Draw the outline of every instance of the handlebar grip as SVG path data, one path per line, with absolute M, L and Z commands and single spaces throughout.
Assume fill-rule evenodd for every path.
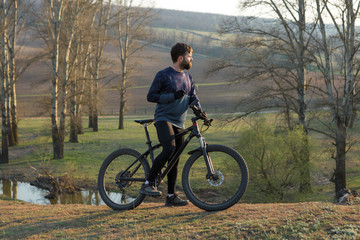
M 213 119 L 205 119 L 204 121 L 204 125 L 209 126 L 211 126 L 211 122 L 212 124 Z

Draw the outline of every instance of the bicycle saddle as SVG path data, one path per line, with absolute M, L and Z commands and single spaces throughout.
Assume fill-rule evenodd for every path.
M 151 123 L 155 121 L 155 119 L 147 119 L 145 120 L 135 120 L 136 123 L 143 124 Z

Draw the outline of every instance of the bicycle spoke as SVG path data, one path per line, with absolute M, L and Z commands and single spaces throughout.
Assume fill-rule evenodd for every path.
M 218 210 L 228 208 L 237 202 L 245 191 L 247 184 L 247 168 L 240 155 L 229 154 L 228 148 L 222 146 L 217 148 L 209 148 L 208 153 L 211 159 L 216 174 L 209 179 L 207 177 L 208 171 L 202 155 L 200 154 L 194 155 L 185 166 L 184 169 L 183 181 L 184 189 L 187 193 L 189 200 L 199 207 L 208 210 Z
M 139 191 L 145 179 L 145 177 L 149 169 L 149 167 L 145 159 L 140 159 L 136 162 L 135 162 L 140 155 L 132 150 L 126 149 L 120 149 L 119 151 L 111 154 L 105 162 L 106 164 L 101 169 L 99 175 L 99 191 L 105 203 L 111 207 L 118 210 L 125 209 L 129 209 L 141 203 L 144 197 Z

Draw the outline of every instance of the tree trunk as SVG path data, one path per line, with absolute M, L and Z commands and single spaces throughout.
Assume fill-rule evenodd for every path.
M 6 90 L 8 78 L 6 71 L 0 71 L 1 85 L 1 113 L 2 125 L 1 132 L 2 140 L 1 163 L 9 163 L 8 152 L 8 136 L 7 115 L 6 102 L 7 88 Z M 6 30 L 1 33 L 1 55 L 0 53 L 1 67 L 2 69 L 6 69 L 8 65 L 7 60 L 7 52 L 6 47 L 7 49 Z M 0 16 L 1 14 L 0 22 L 1 26 L 7 26 L 6 17 L 7 13 L 6 2 L 7 1 L 3 0 L 0 4 Z
M 16 72 L 15 51 L 17 36 L 17 26 L 18 20 L 17 22 L 18 14 L 18 0 L 14 0 L 13 2 L 14 6 L 13 27 L 13 32 L 11 42 L 11 75 L 12 73 L 11 80 L 11 89 L 10 93 L 11 97 L 11 131 L 13 136 L 14 144 L 15 145 L 19 144 L 18 143 L 18 136 L 17 115 L 16 106 L 17 108 L 16 99 L 16 78 L 17 80 Z
M 119 119 L 119 129 L 124 129 L 124 120 L 125 104 L 125 89 L 122 89 L 120 95 L 120 102 Z
M 88 128 L 93 128 L 94 124 L 93 119 L 93 101 L 94 103 L 93 97 L 94 93 L 93 95 L 93 82 L 92 84 L 93 78 L 91 78 L 89 86 L 89 99 L 88 101 L 89 105 L 88 103 L 89 117 Z
M 124 104 L 125 106 L 124 102 L 120 101 L 120 105 L 119 118 L 119 125 L 118 129 L 124 129 Z
M 306 80 L 305 57 L 306 46 L 305 39 L 305 28 L 306 24 L 305 11 L 305 0 L 298 0 L 299 10 L 298 8 L 299 20 L 298 26 L 299 28 L 299 43 L 298 68 L 298 102 L 299 108 L 298 117 L 300 124 L 307 135 L 306 125 L 306 111 L 307 107 L 306 100 Z M 309 144 L 308 137 L 306 136 L 305 144 L 302 148 L 302 152 L 301 156 L 303 156 L 302 162 L 302 167 L 300 170 L 300 176 L 301 174 L 299 191 L 302 193 L 308 193 L 312 192 L 311 188 L 310 165 L 310 161 Z
M 10 111 L 11 117 L 11 124 L 10 122 L 12 136 L 14 145 L 17 145 L 18 143 L 18 123 L 17 119 L 16 102 L 16 98 L 15 81 L 12 85 L 11 92 L 10 90 L 11 102 L 10 106 L 11 108 L 11 113 Z
M 93 123 L 93 118 L 92 109 L 90 105 L 89 109 L 90 107 L 89 112 L 89 114 L 88 121 L 89 119 L 88 124 L 88 128 L 93 128 L 94 124 Z
M 14 141 L 14 137 L 11 130 L 12 130 L 11 125 L 11 102 L 11 93 L 10 95 L 11 89 L 11 82 L 10 67 L 8 64 L 7 70 L 6 68 L 7 76 L 7 80 L 6 87 L 7 91 L 6 96 L 6 114 L 7 130 L 8 142 L 9 146 L 13 146 L 15 145 Z M 9 57 L 6 62 L 7 62 L 9 65 L 10 61 Z M 8 57 L 8 56 L 9 55 L 5 56 Z
M 55 10 L 54 1 L 52 0 L 50 2 L 50 9 L 49 9 L 51 17 L 51 24 L 49 27 L 53 28 L 54 33 L 53 38 L 54 43 L 52 51 L 52 102 L 51 113 L 52 129 L 53 151 L 53 155 L 54 159 L 62 159 L 63 157 L 64 143 L 64 139 L 63 132 L 61 132 L 61 126 L 59 130 L 58 123 L 58 98 L 59 66 L 60 44 L 60 22 L 62 18 L 63 5 L 63 1 L 59 2 L 60 6 L 59 6 L 58 10 Z
M 302 147 L 300 156 L 303 156 L 300 172 L 300 181 L 299 192 L 302 193 L 311 193 L 312 191 L 311 183 L 310 164 L 310 157 L 309 142 L 309 138 L 307 134 L 306 132 L 306 134 L 304 144 Z
M 10 76 L 10 67 L 9 65 L 10 61 L 9 57 L 8 52 L 4 54 L 6 59 L 5 61 L 7 65 L 5 69 L 5 73 L 6 85 L 5 87 L 6 91 L 5 95 L 6 101 L 6 108 L 5 106 L 6 112 L 6 123 L 8 142 L 9 146 L 14 146 L 14 138 L 11 129 L 11 108 L 10 104 L 11 102 L 11 98 L 10 91 L 11 93 Z M 7 47 L 5 51 L 9 50 L 8 49 Z
M 84 132 L 82 124 L 82 119 L 81 110 L 77 111 L 76 112 L 76 125 L 77 133 L 80 134 L 84 134 Z
M 93 115 L 93 130 L 94 132 L 98 132 L 98 115 L 99 114 L 95 113 Z
M 75 107 L 76 109 L 75 96 L 76 90 L 75 88 L 75 84 L 76 83 L 72 82 L 70 87 L 71 91 L 70 104 L 70 135 L 69 142 L 76 143 L 78 142 L 78 135 L 76 113 Z
M 64 155 L 63 156 L 64 150 L 64 142 L 63 137 L 60 132 L 60 131 L 55 123 L 55 125 L 53 124 L 52 132 L 53 148 L 53 158 L 56 159 L 63 159 Z
M 1 130 L 2 142 L 1 161 L 1 163 L 9 163 L 8 152 L 8 147 L 7 124 L 7 120 L 5 104 L 5 88 L 4 79 L 2 76 L 1 81 L 1 105 L 2 125 L 2 132 Z
M 346 188 L 346 170 L 345 166 L 346 152 L 346 139 L 347 131 L 346 127 L 343 122 L 339 121 L 337 126 L 336 139 L 335 146 L 336 144 L 336 166 L 334 176 L 335 189 L 336 197 L 336 198 L 340 197 L 338 195 L 340 190 Z
M 91 106 L 92 108 L 92 127 L 94 132 L 98 132 L 98 93 L 97 88 L 98 90 L 98 85 L 97 81 L 99 81 L 98 77 L 99 71 L 96 75 L 97 77 L 95 77 L 93 84 L 94 84 L 93 87 L 92 104 Z
M 16 73 L 15 50 L 17 38 L 17 29 L 18 7 L 18 0 L 13 0 L 13 5 L 12 24 L 11 22 L 12 27 L 11 36 L 9 36 L 10 44 L 9 54 L 10 58 L 9 62 L 10 66 L 10 89 L 9 93 L 10 97 L 10 108 L 9 119 L 10 117 L 9 127 L 11 142 L 10 146 L 18 145 L 18 137 L 17 122 L 16 99 L 16 80 L 17 78 Z

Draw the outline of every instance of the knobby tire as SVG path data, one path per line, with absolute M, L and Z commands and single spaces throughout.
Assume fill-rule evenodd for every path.
M 144 178 L 149 174 L 150 168 L 147 160 L 143 158 L 138 158 L 142 155 L 138 151 L 127 148 L 122 148 L 111 153 L 104 161 L 99 171 L 98 180 L 98 188 L 100 196 L 106 205 L 115 210 L 127 210 L 135 208 L 143 202 L 145 195 L 138 192 L 139 191 L 143 182 L 137 181 L 115 181 L 121 177 L 124 173 L 133 178 Z M 137 158 L 138 160 L 134 166 L 126 172 L 125 171 Z
M 208 145 L 206 149 L 212 161 L 215 171 L 218 175 L 219 179 L 211 180 L 207 179 L 207 169 L 203 155 L 201 151 L 194 152 L 187 161 L 184 166 L 182 176 L 182 183 L 184 191 L 189 200 L 195 205 L 200 208 L 207 211 L 217 211 L 226 209 L 232 206 L 238 202 L 246 191 L 249 179 L 248 168 L 243 158 L 238 152 L 231 148 L 221 145 Z

